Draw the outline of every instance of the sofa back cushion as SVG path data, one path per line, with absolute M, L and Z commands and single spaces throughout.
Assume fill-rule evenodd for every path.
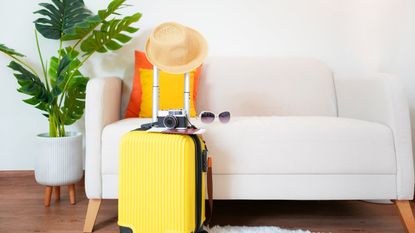
M 252 57 L 210 57 L 206 62 L 200 78 L 197 112 L 210 111 L 219 112 L 227 109 L 234 115 L 245 116 L 254 115 L 258 116 L 265 115 L 274 115 L 331 116 L 337 116 L 337 104 L 332 72 L 326 65 L 314 59 L 298 58 Z

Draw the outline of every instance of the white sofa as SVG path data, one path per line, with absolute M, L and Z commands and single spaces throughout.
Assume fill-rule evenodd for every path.
M 206 61 L 200 80 L 197 110 L 207 110 L 219 113 L 223 110 L 231 111 L 233 119 L 227 124 L 216 123 L 204 125 L 194 118 L 193 123 L 207 129 L 205 136 L 210 153 L 213 158 L 215 199 L 273 199 L 296 200 L 340 200 L 383 199 L 400 200 L 400 210 L 407 208 L 414 192 L 414 173 L 408 105 L 400 80 L 391 75 L 381 74 L 366 78 L 339 78 L 325 65 L 313 59 L 292 58 L 228 57 L 213 57 Z M 120 137 L 125 133 L 151 120 L 149 119 L 121 119 L 122 80 L 117 78 L 95 78 L 90 81 L 87 89 L 86 112 L 86 193 L 90 201 L 88 216 L 93 217 L 101 199 L 116 199 L 118 187 L 118 149 Z M 91 231 L 93 223 L 85 223 L 85 231 Z

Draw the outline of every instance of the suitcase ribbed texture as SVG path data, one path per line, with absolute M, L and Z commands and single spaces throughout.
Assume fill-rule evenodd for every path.
M 191 137 L 183 135 L 171 135 L 138 131 L 132 131 L 123 136 L 120 147 L 120 171 L 119 194 L 119 225 L 132 229 L 134 233 L 189 233 L 195 230 L 195 203 L 196 199 L 195 188 L 195 144 Z M 204 184 L 202 184 L 203 189 L 202 221 L 204 220 Z

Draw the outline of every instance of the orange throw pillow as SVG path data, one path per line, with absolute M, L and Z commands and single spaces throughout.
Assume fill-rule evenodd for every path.
M 134 78 L 130 98 L 125 114 L 125 118 L 140 117 L 140 109 L 142 102 L 142 85 L 140 75 L 140 71 L 143 69 L 153 69 L 153 65 L 148 61 L 146 56 L 144 52 L 139 51 L 135 51 L 135 59 Z M 193 88 L 193 105 L 196 106 L 196 100 L 198 92 L 198 88 L 200 73 L 201 73 L 202 65 L 195 70 Z

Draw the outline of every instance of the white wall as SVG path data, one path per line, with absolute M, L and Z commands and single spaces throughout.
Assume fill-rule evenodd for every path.
M 401 76 L 406 86 L 413 113 L 415 109 L 415 1 L 411 0 L 256 0 L 138 0 L 129 0 L 133 6 L 123 12 L 141 11 L 144 15 L 138 26 L 143 29 L 137 33 L 137 38 L 129 45 L 116 53 L 103 56 L 97 55 L 85 68 L 85 73 L 93 77 L 113 74 L 123 76 L 132 72 L 126 70 L 133 63 L 133 49 L 143 49 L 144 39 L 153 26 L 164 21 L 176 21 L 196 28 L 204 34 L 209 43 L 210 55 L 253 56 L 302 56 L 318 58 L 329 65 L 336 74 L 354 75 L 378 72 L 391 72 Z M 9 60 L 0 55 L 0 170 L 10 170 L 33 169 L 36 148 L 33 140 L 36 134 L 47 130 L 47 121 L 38 111 L 20 101 L 24 96 L 16 92 L 17 84 L 10 71 L 6 66 Z M 15 0 L 7 3 L 7 7 L 0 7 L 0 43 L 4 43 L 28 55 L 30 63 L 39 68 L 35 47 L 32 21 L 37 18 L 30 13 L 37 9 L 37 5 L 40 1 Z M 42 39 L 41 44 L 48 58 L 57 47 L 57 43 Z M 107 3 L 100 0 L 85 0 L 88 7 L 95 11 L 105 7 Z M 82 122 L 73 128 L 82 128 Z M 415 125 L 415 117 L 412 118 Z

